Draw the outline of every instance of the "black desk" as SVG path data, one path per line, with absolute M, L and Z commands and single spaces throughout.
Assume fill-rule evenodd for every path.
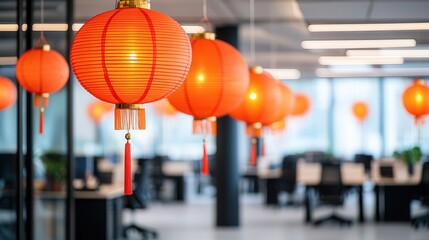
M 168 176 L 165 176 L 166 179 L 169 179 L 173 181 L 174 185 L 174 189 L 175 193 L 174 196 L 174 200 L 179 202 L 183 202 L 186 200 L 185 197 L 186 190 L 185 185 L 186 187 L 185 180 L 185 176 L 183 175 L 172 175 Z
M 122 228 L 123 224 L 122 221 L 123 199 L 123 188 L 119 186 L 113 186 L 100 189 L 100 192 L 82 192 L 78 191 L 75 193 L 76 201 L 75 199 L 76 213 L 76 239 L 83 240 L 114 240 L 122 238 Z
M 411 220 L 411 202 L 415 197 L 416 193 L 418 193 L 418 185 L 414 184 L 375 184 L 375 219 L 377 223 L 382 221 L 389 222 L 407 222 Z

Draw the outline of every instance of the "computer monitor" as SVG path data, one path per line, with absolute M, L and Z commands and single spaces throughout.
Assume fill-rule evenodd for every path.
M 393 179 L 394 177 L 394 170 L 392 165 L 381 165 L 379 168 L 380 177 L 382 178 Z

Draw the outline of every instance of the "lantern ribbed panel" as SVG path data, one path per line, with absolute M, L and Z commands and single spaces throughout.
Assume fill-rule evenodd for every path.
M 119 104 L 132 104 L 152 102 L 166 97 L 176 90 L 185 79 L 189 69 L 191 58 L 191 50 L 188 37 L 180 25 L 170 17 L 152 10 L 137 8 L 122 8 L 99 14 L 88 21 L 76 35 L 71 52 L 71 61 L 74 73 L 83 87 L 94 96 L 104 101 Z
M 422 80 L 416 80 L 414 84 L 409 87 L 404 91 L 403 96 L 403 104 L 406 110 L 417 118 L 419 118 L 429 113 L 429 87 L 425 85 Z
M 184 84 L 174 93 L 169 98 L 170 103 L 179 111 L 193 116 L 198 119 L 223 116 L 238 107 L 246 94 L 249 83 L 248 67 L 245 61 L 239 52 L 232 46 L 220 40 L 200 39 L 191 39 L 192 51 L 192 64 L 187 78 Z
M 267 120 L 266 122 L 262 122 L 263 125 L 269 125 L 274 123 L 280 121 L 284 120 L 285 117 L 292 112 L 295 100 L 294 95 L 291 89 L 285 85 L 279 82 L 278 84 L 281 92 L 281 101 L 276 113 L 274 114 L 272 118 Z
M 308 111 L 310 107 L 310 100 L 308 96 L 304 94 L 295 94 L 295 98 L 294 105 L 292 113 L 293 116 L 300 116 L 305 115 Z
M 10 107 L 15 103 L 17 96 L 17 92 L 15 84 L 9 79 L 4 77 L 0 77 L 0 110 L 4 110 Z
M 55 50 L 43 51 L 45 50 L 36 48 L 26 51 L 19 59 L 16 66 L 16 74 L 18 81 L 23 88 L 30 92 L 38 94 L 47 93 L 54 93 L 64 87 L 68 80 L 69 76 L 69 67 L 64 57 Z
M 352 109 L 354 116 L 361 122 L 363 122 L 368 116 L 369 111 L 368 106 L 365 102 L 358 101 L 353 104 Z
M 253 70 L 250 70 L 250 82 L 248 90 L 245 98 L 242 102 L 239 107 L 229 114 L 234 118 L 246 122 L 247 124 L 260 123 L 267 122 L 271 120 L 276 113 L 281 102 L 281 91 L 278 84 L 279 84 L 278 80 L 274 79 L 268 72 L 264 71 L 261 74 Z

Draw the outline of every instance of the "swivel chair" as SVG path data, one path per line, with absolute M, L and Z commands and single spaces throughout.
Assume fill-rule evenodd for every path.
M 343 205 L 344 201 L 345 190 L 342 183 L 341 174 L 341 168 L 339 163 L 326 162 L 322 164 L 322 170 L 321 181 L 317 188 L 320 203 L 323 205 L 329 205 L 334 207 L 332 214 L 328 216 L 318 220 L 314 221 L 314 225 L 318 226 L 324 223 L 331 222 L 335 222 L 341 225 L 351 225 L 352 221 L 345 218 L 337 214 L 336 215 L 335 207 Z
M 423 165 L 422 169 L 422 173 L 420 185 L 420 199 L 423 206 L 425 206 L 429 207 L 429 162 L 425 162 Z M 412 225 L 416 228 L 420 228 L 418 227 L 423 226 L 427 228 L 429 227 L 429 212 L 426 213 L 426 214 L 416 217 L 412 219 Z
M 134 181 L 135 187 L 133 195 L 125 197 L 125 208 L 132 210 L 132 223 L 129 225 L 124 227 L 123 231 L 123 235 L 126 239 L 129 235 L 128 233 L 132 231 L 138 232 L 142 237 L 142 239 L 150 239 L 150 237 L 157 238 L 158 234 L 155 230 L 144 226 L 139 226 L 135 224 L 135 211 L 141 209 L 146 209 L 149 200 L 150 190 L 150 181 L 151 165 L 149 159 L 138 159 L 138 169 L 134 176 Z

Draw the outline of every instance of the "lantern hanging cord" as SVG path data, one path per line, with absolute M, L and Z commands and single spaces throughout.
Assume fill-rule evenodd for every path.
M 41 36 L 45 35 L 44 34 L 44 0 L 41 0 Z
M 203 0 L 203 16 L 200 21 L 199 24 L 202 28 L 203 27 L 205 32 L 209 32 L 212 31 L 212 25 L 208 17 L 208 13 L 207 0 Z
M 250 32 L 251 36 L 250 47 L 250 61 L 253 65 L 255 62 L 255 4 L 254 0 L 249 0 L 250 2 Z

